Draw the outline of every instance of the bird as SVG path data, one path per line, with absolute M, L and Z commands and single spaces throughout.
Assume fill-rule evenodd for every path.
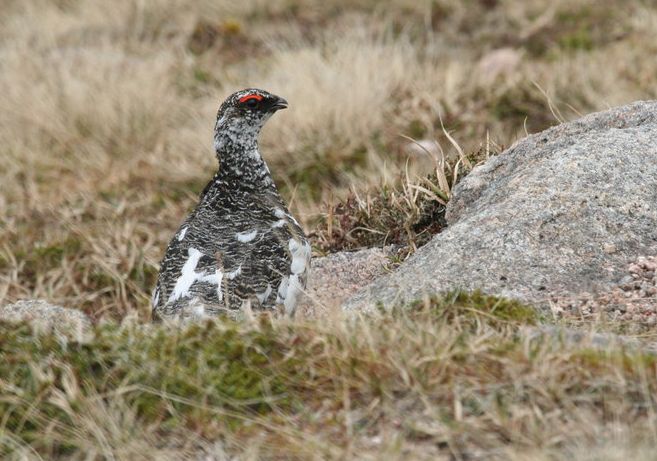
M 286 205 L 259 150 L 258 137 L 262 128 L 274 113 L 288 107 L 287 100 L 261 89 L 249 88 L 231 94 L 219 107 L 214 128 L 214 147 L 219 165 L 217 171 L 200 194 L 198 204 L 182 223 L 170 241 L 160 265 L 157 282 L 152 295 L 152 320 L 205 318 L 226 314 L 235 316 L 245 312 L 268 311 L 292 315 L 305 288 L 311 261 L 311 246 L 301 227 Z

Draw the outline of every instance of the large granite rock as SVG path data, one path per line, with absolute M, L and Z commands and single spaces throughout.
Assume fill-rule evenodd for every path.
M 657 102 L 638 102 L 624 107 L 590 115 L 576 121 L 557 126 L 522 140 L 500 155 L 475 168 L 456 188 L 447 210 L 448 228 L 419 250 L 393 273 L 380 278 L 345 302 L 346 309 L 367 309 L 378 303 L 386 306 L 419 298 L 427 294 L 456 289 L 481 289 L 488 293 L 522 299 L 539 306 L 548 306 L 554 297 L 606 291 L 620 283 L 628 263 L 638 257 L 657 254 Z

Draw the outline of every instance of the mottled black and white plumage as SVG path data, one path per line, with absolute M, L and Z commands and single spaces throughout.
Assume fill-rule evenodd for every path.
M 161 264 L 159 277 L 152 298 L 153 318 L 194 317 L 237 311 L 247 308 L 265 310 L 280 310 L 289 314 L 293 314 L 300 294 L 304 290 L 310 263 L 311 248 L 299 225 L 291 214 L 280 196 L 258 148 L 257 138 L 262 127 L 275 111 L 288 107 L 284 99 L 259 89 L 246 89 L 233 94 L 219 108 L 214 133 L 214 145 L 219 162 L 219 169 L 201 194 L 199 204 L 183 223 L 170 242 Z

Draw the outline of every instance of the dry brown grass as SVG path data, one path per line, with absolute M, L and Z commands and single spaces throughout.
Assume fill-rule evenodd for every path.
M 148 316 L 147 299 L 165 243 L 215 167 L 210 145 L 212 121 L 219 100 L 238 87 L 263 86 L 288 98 L 292 109 L 274 118 L 263 134 L 262 147 L 283 190 L 310 231 L 325 203 L 340 201 L 351 187 L 361 192 L 384 181 L 393 184 L 406 174 L 424 176 L 434 169 L 434 160 L 416 150 L 409 155 L 407 135 L 417 140 L 435 140 L 448 157 L 455 151 L 443 132 L 440 120 L 468 154 L 483 150 L 488 139 L 496 152 L 527 130 L 535 131 L 556 122 L 546 100 L 551 100 L 556 116 L 564 118 L 632 100 L 654 97 L 656 11 L 647 4 L 585 1 L 394 1 L 382 3 L 371 0 L 349 2 L 301 0 L 227 2 L 149 1 L 120 0 L 116 2 L 33 0 L 7 3 L 1 19 L 0 126 L 0 269 L 0 300 L 5 302 L 24 297 L 41 297 L 80 307 L 95 316 L 122 314 L 136 310 Z M 510 58 L 489 53 L 504 47 L 513 49 Z
M 324 223 L 316 243 L 324 248 L 348 248 L 391 241 L 379 229 L 394 226 L 400 243 L 422 243 L 428 228 L 418 226 L 427 210 L 438 208 L 453 177 L 422 184 L 443 157 L 452 167 L 459 155 L 448 134 L 474 159 L 499 151 L 527 132 L 538 131 L 560 120 L 634 100 L 656 98 L 657 7 L 649 1 L 541 0 L 350 0 L 245 0 L 240 2 L 175 0 L 5 0 L 0 23 L 0 304 L 23 298 L 40 298 L 83 309 L 94 317 L 149 316 L 148 300 L 163 249 L 215 168 L 210 138 L 215 111 L 224 96 L 239 88 L 258 85 L 288 98 L 291 108 L 272 119 L 262 136 L 262 148 L 282 189 L 309 232 Z M 273 333 L 294 345 L 296 332 L 321 352 L 306 366 L 324 381 L 307 391 L 324 397 L 306 400 L 314 412 L 270 413 L 243 433 L 225 432 L 225 440 L 200 438 L 198 426 L 168 433 L 170 445 L 162 446 L 156 422 L 141 427 L 131 400 L 99 398 L 90 392 L 61 427 L 51 429 L 48 438 L 109 459 L 181 459 L 204 447 L 223 460 L 225 450 L 253 460 L 284 449 L 303 458 L 416 459 L 479 452 L 505 459 L 594 459 L 651 458 L 645 441 L 654 436 L 654 366 L 628 360 L 591 362 L 565 347 L 531 349 L 522 337 L 506 354 L 498 349 L 516 333 L 482 330 L 464 340 L 450 327 L 399 321 L 355 324 L 341 319 L 329 325 L 276 323 Z M 351 214 L 344 225 L 335 222 L 335 205 L 351 195 Z M 388 380 L 385 397 L 361 398 L 381 376 Z M 457 360 L 441 362 L 451 347 L 468 351 Z M 64 412 L 77 387 L 67 396 L 55 396 Z M 2 444 L 25 445 L 5 431 Z M 423 379 L 437 379 L 430 393 L 420 384 Z M 184 393 L 159 397 L 166 402 L 187 398 Z M 413 148 L 408 136 L 430 149 Z M 360 427 L 364 415 L 370 415 L 371 426 Z M 42 457 L 26 448 L 24 459 Z M 393 191 L 380 201 L 381 190 Z M 415 423 L 401 424 L 411 414 Z
M 267 318 L 235 324 L 227 320 L 172 329 L 170 325 L 136 325 L 99 327 L 89 344 L 64 343 L 52 336 L 33 337 L 26 328 L 0 324 L 0 350 L 6 360 L 0 363 L 0 411 L 0 456 L 18 459 L 281 459 L 501 459 L 624 459 L 650 459 L 650 442 L 656 435 L 657 361 L 653 355 L 611 344 L 600 348 L 587 340 L 574 344 L 551 337 L 537 337 L 526 325 L 539 321 L 530 307 L 476 295 L 429 301 L 412 309 L 360 318 L 337 313 L 322 320 Z

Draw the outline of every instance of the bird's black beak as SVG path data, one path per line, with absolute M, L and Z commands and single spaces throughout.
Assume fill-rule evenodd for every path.
M 272 98 L 271 102 L 267 110 L 272 113 L 282 109 L 286 109 L 288 106 L 288 102 L 284 99 L 280 97 L 275 97 L 273 98 Z

